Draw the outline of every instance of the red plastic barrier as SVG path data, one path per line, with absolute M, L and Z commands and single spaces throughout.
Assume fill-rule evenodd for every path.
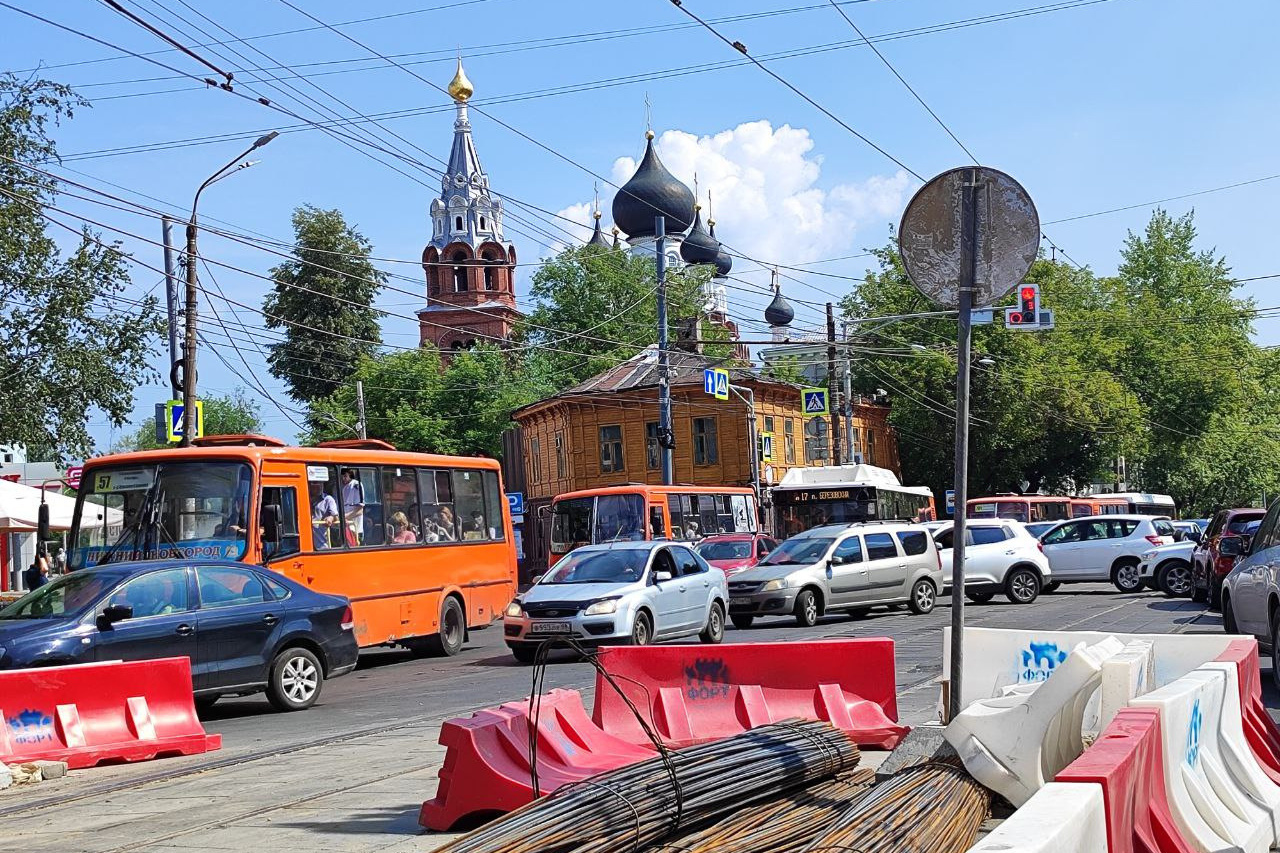
M 0 762 L 15 763 L 37 760 L 65 761 L 70 768 L 87 768 L 103 763 L 132 762 L 168 756 L 195 754 L 221 748 L 221 735 L 206 734 L 194 708 L 189 658 L 184 657 L 132 662 L 98 663 L 0 672 Z
M 1126 708 L 1119 711 L 1097 741 L 1074 762 L 1056 776 L 1057 782 L 1093 782 L 1102 785 L 1105 803 L 1109 853 L 1192 853 L 1193 849 L 1181 836 L 1170 810 L 1165 787 L 1159 710 L 1153 708 Z
M 423 804 L 418 822 L 431 830 L 447 831 L 464 818 L 503 814 L 533 801 L 529 753 L 530 718 L 527 700 L 480 711 L 469 717 L 444 722 L 438 742 L 448 748 L 435 798 Z M 600 773 L 653 757 L 654 749 L 625 742 L 601 731 L 588 717 L 578 691 L 558 689 L 542 696 L 537 729 L 537 761 L 540 793 L 547 794 L 562 786 Z
M 1280 732 L 1263 703 L 1261 691 L 1258 644 L 1256 639 L 1241 639 L 1230 642 L 1227 649 L 1215 659 L 1236 664 L 1239 674 L 1238 680 L 1244 732 L 1251 748 L 1261 767 L 1271 780 L 1280 784 Z
M 897 723 L 894 642 L 886 637 L 779 643 L 704 645 L 675 645 L 605 648 L 599 652 L 599 661 L 667 746 L 680 747 L 730 736 L 754 727 L 791 718 L 826 720 L 847 733 L 861 747 L 892 749 L 910 729 Z M 593 719 L 604 730 L 633 743 L 648 742 L 640 724 L 614 688 L 597 673 Z

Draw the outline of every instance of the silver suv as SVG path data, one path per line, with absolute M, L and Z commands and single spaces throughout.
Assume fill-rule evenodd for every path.
M 734 575 L 729 584 L 729 614 L 735 628 L 746 629 L 756 617 L 792 615 L 801 626 L 812 626 L 827 611 L 862 612 L 875 605 L 907 603 L 915 614 L 931 613 L 942 584 L 941 560 L 934 541 L 923 525 L 904 522 L 829 525 L 815 528 L 787 539 L 758 566 Z

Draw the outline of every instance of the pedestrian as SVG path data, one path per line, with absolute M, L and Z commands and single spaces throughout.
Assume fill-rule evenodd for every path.
M 47 555 L 42 551 L 38 550 L 32 564 L 24 573 L 24 585 L 28 591 L 37 589 L 48 582 L 49 562 Z

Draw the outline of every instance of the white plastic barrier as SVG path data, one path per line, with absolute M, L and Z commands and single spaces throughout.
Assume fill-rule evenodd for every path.
M 1066 656 L 1042 685 L 1027 694 L 1021 691 L 973 703 L 945 728 L 944 737 L 957 751 L 967 770 L 982 784 L 1000 794 L 1018 807 L 1025 803 L 1058 772 L 1083 752 L 1081 731 L 1085 710 L 1102 680 L 1102 662 L 1124 650 L 1120 642 L 1110 636 L 1089 647 L 1081 643 Z
M 1098 719 L 1095 725 L 1090 727 L 1093 732 L 1099 733 L 1107 727 L 1120 709 L 1129 705 L 1132 699 L 1154 688 L 1154 644 L 1144 640 L 1131 640 L 1120 653 L 1103 662 Z
M 1272 817 L 1243 793 L 1226 769 L 1218 746 L 1226 678 L 1219 672 L 1207 670 L 1177 680 L 1134 700 L 1133 706 L 1158 708 L 1160 712 L 1166 789 L 1171 811 L 1183 838 L 1198 849 L 1207 853 L 1228 850 L 1241 850 L 1245 853 L 1266 853 L 1275 839 Z
M 1000 696 L 1003 688 L 1012 685 L 1044 681 L 1066 657 L 1069 651 L 1079 643 L 1094 644 L 1107 637 L 1114 636 L 1124 644 L 1138 639 L 1152 643 L 1154 653 L 1153 678 L 1148 689 L 1167 684 L 1218 656 L 1235 637 L 1224 634 L 1203 635 L 1161 634 L 1115 634 L 1103 632 L 1039 631 L 980 628 L 965 628 L 965 667 L 962 682 L 961 708 L 977 700 Z M 944 630 L 943 656 L 943 679 L 950 682 L 950 628 Z
M 1245 736 L 1239 694 L 1239 674 L 1236 664 L 1225 662 L 1211 662 L 1185 677 L 1209 681 L 1219 673 L 1223 679 L 1221 685 L 1211 684 L 1209 689 L 1222 694 L 1218 746 L 1221 759 L 1227 771 L 1240 790 L 1269 816 L 1273 845 L 1280 842 L 1280 788 L 1262 769 Z
M 1103 791 L 1101 785 L 1094 783 L 1065 783 L 1049 782 L 1008 819 L 970 849 L 971 853 L 1109 853 Z

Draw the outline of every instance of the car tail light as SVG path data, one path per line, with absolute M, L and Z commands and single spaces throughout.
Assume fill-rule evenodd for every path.
M 1036 539 L 1037 546 L 1039 550 L 1043 555 L 1045 553 L 1044 546 L 1042 542 Z
M 1147 535 L 1145 538 L 1154 546 L 1160 546 L 1164 544 L 1164 538 L 1158 535 Z
M 935 558 L 936 556 L 939 571 L 941 571 L 943 566 L 941 558 L 940 550 L 935 544 Z
M 340 626 L 342 630 L 350 631 L 354 629 L 354 616 L 352 608 L 348 605 L 345 609 L 341 621 Z

